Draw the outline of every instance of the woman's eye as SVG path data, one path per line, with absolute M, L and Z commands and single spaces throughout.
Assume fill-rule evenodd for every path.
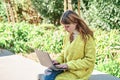
M 64 26 L 67 28 L 69 28 L 69 26 Z

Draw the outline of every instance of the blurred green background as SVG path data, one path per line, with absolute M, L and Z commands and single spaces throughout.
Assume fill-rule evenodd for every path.
M 64 34 L 63 28 L 62 27 L 59 22 L 61 16 L 64 11 L 66 5 L 68 4 L 64 5 L 66 0 L 4 0 L 0 1 L 0 48 L 3 49 L 7 49 L 17 54 L 21 53 L 24 54 L 29 54 L 35 51 L 33 50 L 37 48 L 46 51 L 50 53 L 59 54 L 62 48 L 62 42 Z M 120 78 L 120 0 L 69 0 L 72 2 L 68 5 L 67 9 L 68 8 L 72 6 L 72 8 L 75 12 L 79 14 L 80 12 L 80 17 L 82 17 L 86 22 L 90 28 L 94 31 L 94 35 L 96 39 L 96 50 L 97 48 L 96 55 L 96 64 L 95 69 L 105 72 L 118 77 Z M 80 5 L 77 4 L 80 3 Z

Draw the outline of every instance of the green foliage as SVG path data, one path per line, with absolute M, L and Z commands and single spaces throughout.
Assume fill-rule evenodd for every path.
M 83 0 L 83 4 L 80 5 L 82 5 L 82 9 L 83 15 L 81 16 L 84 16 L 86 20 L 88 20 L 90 26 L 97 27 L 99 27 L 106 30 L 115 29 L 119 29 L 120 27 L 120 9 L 119 11 L 120 6 L 118 5 L 120 5 L 120 1 L 118 0 L 113 0 L 115 1 L 111 0 L 101 0 L 97 1 L 99 0 L 95 0 L 89 1 L 89 0 L 87 1 Z
M 97 29 L 97 31 L 95 31 L 96 45 L 97 50 L 96 53 L 97 55 L 96 64 L 104 63 L 105 62 L 109 59 L 113 60 L 117 58 L 118 58 L 118 53 L 116 52 L 114 52 L 120 50 L 120 42 L 119 44 L 120 40 L 120 36 L 118 35 L 120 35 L 120 31 L 115 29 L 110 31 L 111 32 L 105 31 L 100 30 L 102 29 Z
M 31 0 L 33 4 L 38 11 L 47 23 L 58 24 L 59 24 L 59 20 L 61 15 L 63 11 L 63 1 L 59 0 Z
M 12 51 L 17 53 L 21 52 L 25 53 L 26 52 L 31 52 L 32 49 L 29 47 L 27 43 L 29 39 L 28 36 L 29 33 L 31 28 L 28 27 L 31 26 L 27 24 L 27 25 L 22 23 L 18 24 L 17 23 L 13 26 L 12 24 L 2 23 L 0 25 L 0 38 L 1 36 L 0 41 L 0 48 L 3 48 L 8 49 Z
M 63 32 L 62 34 L 58 28 L 55 28 L 55 26 L 51 24 L 46 25 L 48 24 L 37 26 L 35 26 L 24 23 L 17 23 L 13 26 L 12 24 L 2 23 L 0 23 L 0 48 L 3 48 L 8 49 L 16 53 L 28 53 L 32 51 L 36 48 L 40 48 L 39 49 L 47 51 L 51 53 L 59 53 L 61 51 L 62 45 L 62 40 Z
M 96 69 L 103 72 L 111 74 L 120 78 L 120 73 L 119 75 L 120 71 L 120 64 L 118 62 L 110 60 L 109 62 L 102 63 L 96 66 Z
M 44 24 L 46 25 L 41 25 L 38 27 L 34 27 L 34 31 L 30 32 L 34 34 L 30 35 L 35 37 L 33 38 L 31 38 L 30 42 L 30 46 L 35 49 L 36 48 L 38 48 L 44 51 L 46 51 L 52 53 L 60 53 L 60 52 L 62 48 L 63 33 L 56 27 L 53 25 L 48 25 Z
M 120 74 L 120 70 L 119 67 L 120 69 L 120 64 L 118 62 L 120 61 L 118 61 L 120 54 L 120 50 L 119 52 L 120 48 L 120 42 L 119 44 L 120 40 L 120 38 L 119 34 L 120 36 L 120 31 L 116 29 L 115 29 L 108 31 L 104 31 L 98 28 L 98 30 L 97 28 L 95 32 L 96 44 L 96 69 L 101 71 L 104 72 L 111 74 L 115 76 L 120 77 L 119 72 Z
M 7 21 L 7 17 L 5 9 L 5 5 L 4 5 L 3 1 L 0 1 L 0 22 L 4 22 Z

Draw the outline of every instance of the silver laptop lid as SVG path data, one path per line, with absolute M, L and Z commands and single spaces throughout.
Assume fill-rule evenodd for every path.
M 50 68 L 54 70 L 66 70 L 63 68 L 58 68 L 54 65 L 53 64 L 51 59 L 48 53 L 46 52 L 44 52 L 40 50 L 36 49 L 35 52 L 37 55 L 41 65 L 45 66 L 46 67 Z
M 44 52 L 40 50 L 35 50 L 36 53 L 40 62 L 40 64 L 46 67 L 50 67 L 53 66 L 52 61 L 48 53 L 46 52 Z

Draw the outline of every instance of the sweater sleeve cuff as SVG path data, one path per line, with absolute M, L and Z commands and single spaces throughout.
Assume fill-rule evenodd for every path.
M 62 63 L 61 59 L 60 58 L 56 58 L 56 61 L 60 63 Z
M 74 69 L 72 63 L 70 62 L 65 63 L 67 64 L 69 70 L 70 69 Z

